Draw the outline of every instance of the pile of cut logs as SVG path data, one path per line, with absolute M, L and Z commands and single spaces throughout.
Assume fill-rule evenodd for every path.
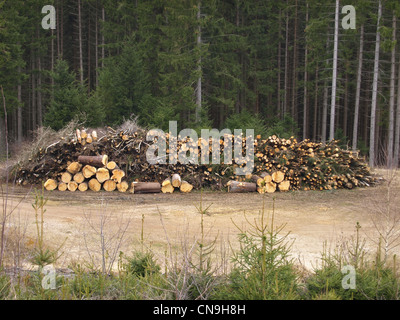
M 129 188 L 129 183 L 124 179 L 125 175 L 125 172 L 119 168 L 117 164 L 113 161 L 108 161 L 108 155 L 102 155 L 98 156 L 79 156 L 77 160 L 69 164 L 64 172 L 60 173 L 59 179 L 49 178 L 44 184 L 45 190 L 57 190 L 64 191 L 68 190 L 72 192 L 78 190 L 83 192 L 89 189 L 96 192 L 100 191 L 102 188 L 106 191 L 112 191 L 117 190 L 121 192 L 126 192 Z
M 197 163 L 183 164 L 178 161 L 176 164 L 151 164 L 147 161 L 146 152 L 150 144 L 146 139 L 146 131 L 141 129 L 114 130 L 108 127 L 105 131 L 99 134 L 95 131 L 77 129 L 75 133 L 62 137 L 47 146 L 41 147 L 27 162 L 17 164 L 14 172 L 18 183 L 36 185 L 44 182 L 47 190 L 100 190 L 125 192 L 130 191 L 136 193 L 154 192 L 171 193 L 178 189 L 182 192 L 190 192 L 194 189 L 207 188 L 214 190 L 223 190 L 226 186 L 229 192 L 252 192 L 267 193 L 292 190 L 324 190 L 370 186 L 376 182 L 364 160 L 359 157 L 357 153 L 339 148 L 336 140 L 325 144 L 306 140 L 298 142 L 295 138 L 281 139 L 274 135 L 264 139 L 258 136 L 254 140 L 254 171 L 245 176 L 235 176 L 234 169 L 242 165 L 234 163 L 209 165 Z M 201 148 L 206 141 L 200 138 L 197 143 L 187 144 L 182 141 L 176 141 L 178 149 L 182 148 L 186 152 L 194 153 L 200 157 Z M 220 154 L 223 154 L 224 145 L 221 138 Z M 212 146 L 209 142 L 209 152 L 212 153 Z M 169 145 L 167 145 L 167 158 L 169 155 Z

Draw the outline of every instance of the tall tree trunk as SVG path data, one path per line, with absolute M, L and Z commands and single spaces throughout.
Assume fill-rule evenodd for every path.
M 37 126 L 37 119 L 36 90 L 36 85 L 35 66 L 35 55 L 33 49 L 31 52 L 31 70 L 32 74 L 31 75 L 31 91 L 32 101 L 31 99 L 32 106 L 31 110 L 32 114 L 32 130 L 36 130 Z
M 288 70 L 289 50 L 289 21 L 288 4 L 288 0 L 287 0 L 286 13 L 285 41 L 285 65 L 284 70 L 285 68 L 284 81 L 284 95 L 283 112 L 283 116 L 285 115 L 287 111 L 288 101 Z
M 88 17 L 87 21 L 88 31 L 87 52 L 88 61 L 87 62 L 87 86 L 88 94 L 90 93 L 91 87 L 91 79 L 92 81 L 91 74 L 91 27 L 90 10 L 90 6 L 88 6 Z
M 41 59 L 39 53 L 38 56 L 38 66 L 37 85 L 37 104 L 38 116 L 37 120 L 38 122 L 38 126 L 42 126 L 43 120 L 42 92 L 42 88 L 41 69 Z
M 393 155 L 394 133 L 394 124 L 395 116 L 394 118 L 395 100 L 395 88 L 396 66 L 395 46 L 396 36 L 396 17 L 397 16 L 393 15 L 392 24 L 393 31 L 392 32 L 392 36 L 393 46 L 391 54 L 391 61 L 390 84 L 390 90 L 389 113 L 389 123 L 388 134 L 387 157 L 387 164 L 388 168 L 392 168 L 394 161 Z
M 400 142 L 400 57 L 399 55 L 398 69 L 398 73 L 397 71 L 398 77 L 397 95 L 396 118 L 395 134 L 394 141 L 394 165 L 397 167 L 399 164 L 399 160 L 400 154 L 399 156 Z
M 318 64 L 317 64 L 315 72 L 315 85 L 314 104 L 313 124 L 313 141 L 316 141 L 318 132 L 317 130 L 318 126 L 317 124 L 318 116 L 318 102 L 319 88 L 318 84 L 319 78 L 319 71 Z
M 307 38 L 306 36 L 305 43 L 305 58 L 304 73 L 304 90 L 303 111 L 303 139 L 307 139 L 308 113 L 308 105 L 307 107 L 308 101 L 307 97 L 308 91 L 307 93 L 308 76 L 308 72 L 307 68 L 308 68 L 307 62 L 308 58 L 308 51 Z M 308 20 L 308 4 L 306 0 L 306 26 L 307 28 Z
M 335 21 L 334 40 L 333 63 L 332 85 L 331 102 L 330 125 L 330 130 L 329 139 L 331 142 L 334 138 L 335 132 L 335 120 L 336 98 L 337 75 L 338 44 L 339 26 L 339 0 L 336 0 L 335 15 Z
M 326 78 L 324 81 L 323 100 L 322 116 L 321 141 L 322 143 L 326 143 L 327 128 L 327 124 L 328 104 L 328 86 Z M 326 50 L 328 53 L 329 45 L 329 35 L 328 33 L 326 40 L 327 38 L 326 45 Z M 327 68 L 327 67 L 329 60 L 327 57 L 325 64 L 325 68 Z
M 98 22 L 98 5 L 96 1 L 96 6 L 95 25 L 95 80 L 96 88 L 97 88 L 99 84 L 98 77 L 98 69 L 99 65 L 98 60 Z
M 83 57 L 82 38 L 82 32 L 81 5 L 81 0 L 78 0 L 78 31 L 79 51 L 79 60 L 80 68 L 79 72 L 80 76 L 80 82 L 83 86 L 84 79 L 83 72 Z
M 363 58 L 364 36 L 364 25 L 361 25 L 360 32 L 360 39 L 358 59 L 357 80 L 356 88 L 355 107 L 353 127 L 352 146 L 352 150 L 355 151 L 357 150 L 358 132 L 359 112 L 360 102 L 361 82 L 362 74 Z
M 277 66 L 278 64 L 277 73 L 277 78 L 278 76 L 277 83 L 277 109 L 278 107 L 277 114 L 278 119 L 280 117 L 282 112 L 281 99 L 281 17 L 282 11 L 283 10 L 279 9 L 279 23 L 278 28 L 279 32 L 278 39 L 278 57 Z
M 23 105 L 22 96 L 22 85 L 20 81 L 21 81 L 20 79 L 17 88 L 18 110 L 17 108 L 17 140 L 18 144 L 21 144 L 23 137 L 22 110 L 22 103 Z M 21 74 L 21 68 L 22 67 L 18 66 L 18 71 L 19 77 Z
M 3 161 L 6 157 L 6 135 L 5 122 L 5 118 L 0 112 L 0 161 Z
M 347 137 L 348 117 L 348 99 L 349 75 L 349 69 L 347 65 L 346 67 L 345 84 L 344 93 L 343 112 L 343 134 L 346 138 Z M 350 63 L 347 60 L 346 64 Z
M 104 68 L 105 51 L 105 41 L 104 34 L 103 30 L 101 30 L 102 38 L 102 58 L 101 67 Z M 105 14 L 104 5 L 102 8 L 102 21 L 104 24 L 105 20 Z
M 298 124 L 298 120 L 297 99 L 297 47 L 298 43 L 297 38 L 297 23 L 298 5 L 297 0 L 296 0 L 295 5 L 295 14 L 294 29 L 293 50 L 293 60 L 292 81 L 292 94 L 291 109 L 292 117 L 295 121 L 297 125 Z
M 374 65 L 373 82 L 372 99 L 371 108 L 370 125 L 369 162 L 370 167 L 375 167 L 375 160 L 376 156 L 375 151 L 375 142 L 376 119 L 377 97 L 378 89 L 379 63 L 380 41 L 380 33 L 379 29 L 380 25 L 380 21 L 382 13 L 382 5 L 380 0 L 379 0 L 378 11 L 377 26 L 376 35 L 375 50 Z
M 200 117 L 202 106 L 202 76 L 201 78 L 202 69 L 201 62 L 202 64 L 201 55 L 201 45 L 202 41 L 201 36 L 201 3 L 199 0 L 198 4 L 197 13 L 197 21 L 198 25 L 197 34 L 197 46 L 199 51 L 198 66 L 197 65 L 199 75 L 197 80 L 196 95 L 196 102 L 195 119 L 196 123 L 199 123 L 201 119 L 200 120 L 201 116 Z

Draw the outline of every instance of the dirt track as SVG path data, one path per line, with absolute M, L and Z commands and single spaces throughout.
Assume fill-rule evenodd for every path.
M 112 219 L 106 223 L 105 232 L 113 233 L 108 228 L 128 225 L 124 243 L 121 249 L 124 253 L 129 254 L 140 245 L 142 222 L 144 216 L 143 233 L 144 245 L 151 248 L 161 263 L 164 259 L 168 241 L 177 250 L 185 240 L 188 245 L 193 244 L 199 235 L 201 216 L 196 208 L 200 203 L 201 195 L 199 191 L 188 194 L 126 194 L 101 192 L 97 193 L 89 192 L 79 193 L 53 191 L 46 193 L 48 200 L 45 216 L 45 242 L 56 246 L 63 243 L 63 254 L 58 263 L 65 268 L 70 261 L 88 261 L 87 246 L 92 253 L 99 249 L 99 241 L 94 235 L 99 233 L 99 228 L 102 215 L 109 214 Z M 348 238 L 355 233 L 355 226 L 358 221 L 362 225 L 362 235 L 366 237 L 375 237 L 376 229 L 371 220 L 376 216 L 376 202 L 384 206 L 383 196 L 387 189 L 382 185 L 377 187 L 348 190 L 294 192 L 265 194 L 265 214 L 271 214 L 273 201 L 271 197 L 275 196 L 275 225 L 286 224 L 284 231 L 290 231 L 289 239 L 293 241 L 292 253 L 299 263 L 308 268 L 314 267 L 321 256 L 324 240 L 331 248 L 343 237 Z M 263 204 L 263 196 L 257 193 L 231 194 L 224 192 L 203 192 L 203 208 L 210 206 L 204 218 L 204 229 L 207 233 L 207 239 L 218 239 L 217 251 L 221 253 L 229 249 L 228 241 L 233 248 L 237 248 L 237 226 L 245 229 L 249 227 L 244 214 L 251 221 L 258 217 Z M 26 219 L 28 242 L 33 243 L 35 236 L 34 212 L 32 208 L 33 197 L 29 193 L 17 209 L 22 222 Z M 13 204 L 30 190 L 26 188 L 16 188 L 12 193 Z M 368 241 L 371 252 L 375 250 L 373 243 Z M 400 199 L 390 200 L 396 202 L 396 206 L 400 208 Z M 89 217 L 91 224 L 97 231 L 93 230 L 85 217 Z M 399 183 L 392 190 L 400 190 Z

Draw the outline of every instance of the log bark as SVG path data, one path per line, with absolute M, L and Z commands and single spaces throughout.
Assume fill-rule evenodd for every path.
M 257 191 L 257 187 L 256 183 L 248 182 L 242 182 L 230 180 L 227 185 L 228 187 L 228 192 L 253 192 Z
M 161 192 L 161 187 L 160 183 L 156 182 L 132 182 L 131 187 L 131 193 L 137 194 L 144 193 L 157 193 Z
M 97 167 L 103 167 L 107 165 L 108 161 L 108 157 L 107 155 L 91 156 L 86 156 L 80 155 L 78 158 L 78 162 L 83 165 L 89 165 Z

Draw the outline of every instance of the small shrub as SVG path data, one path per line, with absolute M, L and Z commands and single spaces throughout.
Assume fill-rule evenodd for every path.
M 296 272 L 293 260 L 289 258 L 290 249 L 290 245 L 287 240 L 288 234 L 281 236 L 284 225 L 277 227 L 274 226 L 274 209 L 270 223 L 266 221 L 263 208 L 260 217 L 253 222 L 247 221 L 251 228 L 249 232 L 241 231 L 239 236 L 240 248 L 239 252 L 233 256 L 234 268 L 228 278 L 228 284 L 223 285 L 215 291 L 213 298 L 222 299 L 259 300 L 288 299 L 294 299 L 298 298 L 298 276 Z
M 153 254 L 150 252 L 135 251 L 133 257 L 127 258 L 128 261 L 126 267 L 128 273 L 141 277 L 146 277 L 144 276 L 156 274 L 160 272 L 160 267 L 154 259 Z

